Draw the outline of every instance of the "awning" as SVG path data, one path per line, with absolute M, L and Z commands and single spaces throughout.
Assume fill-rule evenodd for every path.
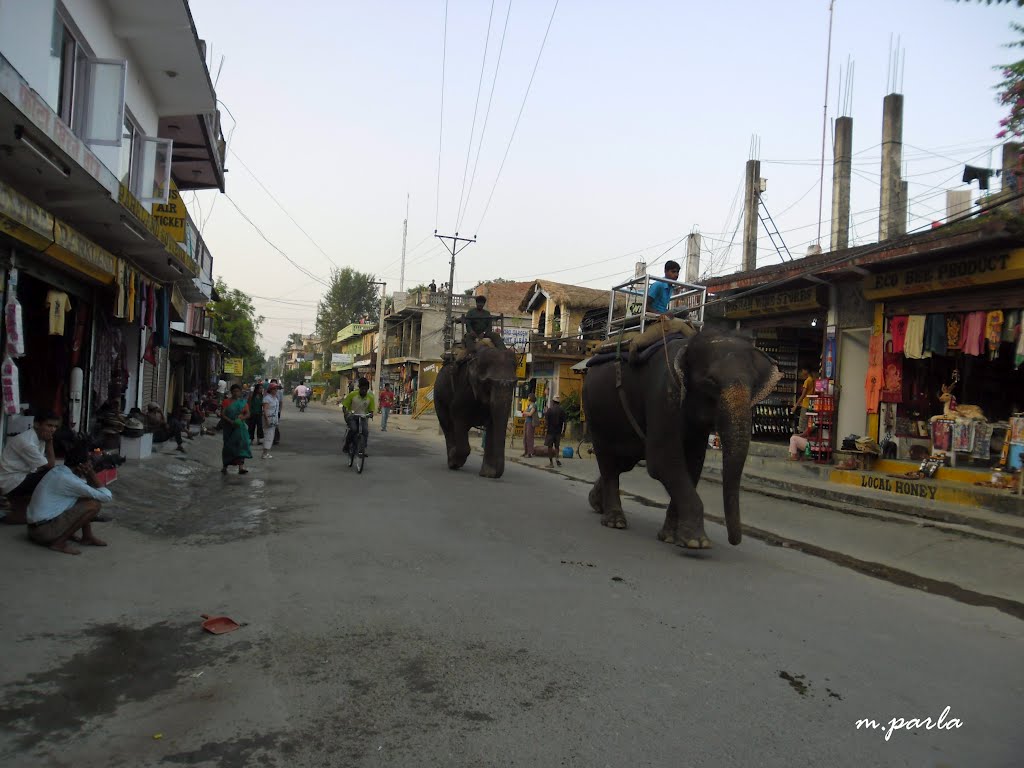
M 206 337 L 188 333 L 171 327 L 171 346 L 196 348 L 202 344 L 207 344 L 221 349 L 226 352 L 230 352 L 229 348 L 221 342 Z
M 571 370 L 575 372 L 585 372 L 587 367 L 587 363 L 593 358 L 589 357 L 572 366 Z

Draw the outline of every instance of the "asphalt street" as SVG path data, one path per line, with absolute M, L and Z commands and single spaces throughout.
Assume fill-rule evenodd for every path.
M 663 513 L 625 498 L 629 530 L 606 530 L 586 504 L 586 484 L 509 462 L 502 480 L 480 479 L 478 450 L 461 472 L 448 471 L 437 436 L 372 426 L 366 470 L 358 476 L 341 456 L 341 413 L 316 406 L 301 414 L 289 407 L 284 413 L 282 444 L 268 461 L 253 460 L 249 475 L 219 475 L 219 437 L 200 437 L 181 455 L 161 455 L 126 469 L 114 486 L 116 519 L 101 530 L 111 546 L 71 558 L 26 543 L 23 528 L 0 527 L 0 548 L 9 578 L 0 599 L 0 765 L 123 768 L 187 765 L 225 768 L 343 766 L 925 766 L 1020 767 L 1024 746 L 1020 704 L 1024 697 L 1024 623 L 992 608 L 979 608 L 871 578 L 824 560 L 750 538 L 730 548 L 722 526 L 707 525 L 716 548 L 698 556 L 655 540 Z M 217 637 L 200 631 L 200 614 L 227 614 L 245 626 Z M 890 730 L 890 721 L 941 716 L 946 727 Z M 721 512 L 720 487 L 711 485 L 702 493 L 709 512 Z M 746 493 L 745 509 L 785 502 Z M 880 727 L 857 729 L 864 717 Z

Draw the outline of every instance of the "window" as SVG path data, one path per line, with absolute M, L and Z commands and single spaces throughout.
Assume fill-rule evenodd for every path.
M 120 179 L 122 184 L 131 189 L 133 172 L 133 161 L 135 157 L 135 145 L 136 139 L 140 132 L 132 118 L 126 113 L 124 118 L 120 157 Z
M 92 56 L 69 21 L 58 12 L 55 19 L 51 45 L 51 58 L 56 62 L 57 90 L 57 103 L 55 111 L 77 136 L 88 144 L 121 146 L 124 117 L 124 102 L 127 62 L 120 59 L 100 59 Z
M 165 203 L 169 200 L 172 140 L 141 135 L 136 138 L 136 147 L 134 151 L 136 158 L 134 164 L 132 193 L 143 203 Z

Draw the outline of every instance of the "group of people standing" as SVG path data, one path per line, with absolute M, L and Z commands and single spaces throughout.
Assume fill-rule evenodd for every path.
M 560 403 L 560 398 L 556 395 L 543 413 L 546 426 L 545 446 L 549 449 L 549 466 L 561 465 L 559 454 L 561 446 L 561 437 L 566 425 L 566 414 Z M 535 433 L 538 422 L 538 410 L 536 404 L 537 399 L 535 394 L 531 393 L 528 397 L 526 407 L 524 411 L 524 432 L 522 457 L 531 458 L 535 456 Z
M 222 402 L 220 419 L 223 436 L 222 463 L 222 474 L 227 474 L 228 466 L 237 466 L 239 475 L 249 473 L 244 465 L 245 459 L 252 458 L 251 444 L 259 438 L 262 446 L 261 459 L 272 459 L 272 446 L 280 441 L 277 436 L 283 400 L 282 385 L 273 378 L 265 388 L 262 382 L 257 382 L 250 396 L 246 396 L 240 384 L 233 384 L 230 389 L 230 396 Z

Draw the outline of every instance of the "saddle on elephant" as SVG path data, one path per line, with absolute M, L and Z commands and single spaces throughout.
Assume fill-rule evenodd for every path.
M 698 328 L 691 321 L 666 315 L 662 315 L 650 322 L 642 333 L 637 331 L 627 332 L 607 341 L 597 349 L 595 362 L 602 362 L 606 359 L 613 359 L 620 356 L 624 347 L 627 351 L 628 361 L 633 366 L 642 365 L 649 357 L 644 351 L 668 341 L 679 338 L 690 338 L 698 334 Z

